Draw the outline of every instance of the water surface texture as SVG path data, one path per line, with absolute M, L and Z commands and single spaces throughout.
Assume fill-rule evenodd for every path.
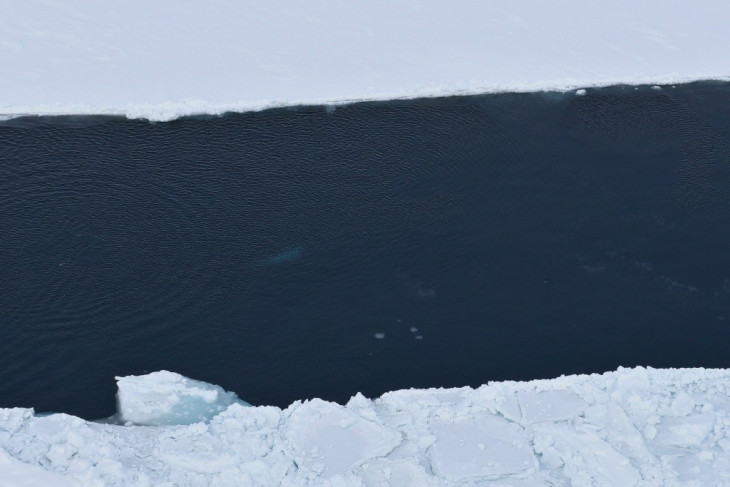
M 97 418 L 114 412 L 114 376 L 168 369 L 233 390 L 250 403 L 285 405 L 294 400 L 315 397 L 343 401 L 358 391 L 372 397 L 395 388 L 476 385 L 492 380 L 537 378 L 603 371 L 624 365 L 728 367 L 727 332 L 730 320 L 730 86 L 722 84 L 695 84 L 677 88 L 612 88 L 575 94 L 513 94 L 352 105 L 336 108 L 308 107 L 160 123 L 104 118 L 25 118 L 0 123 L 0 406 L 27 406 Z

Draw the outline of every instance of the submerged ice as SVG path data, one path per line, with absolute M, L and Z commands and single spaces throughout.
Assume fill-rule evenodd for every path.
M 191 424 L 211 419 L 234 403 L 248 406 L 249 404 L 239 399 L 235 393 L 226 391 L 219 386 L 187 378 L 179 374 L 167 371 L 160 371 L 138 376 L 116 377 L 118 387 L 117 400 L 118 408 L 117 419 L 121 422 L 138 425 L 178 425 Z
M 276 266 L 292 262 L 298 260 L 302 255 L 304 251 L 303 247 L 299 246 L 292 248 L 288 249 L 259 261 L 259 265 L 265 267 L 272 266 Z

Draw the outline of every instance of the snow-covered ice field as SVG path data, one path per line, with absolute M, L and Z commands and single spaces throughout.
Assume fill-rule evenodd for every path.
M 730 9 L 725 1 L 629 0 L 583 2 L 562 0 L 548 2 L 499 0 L 338 2 L 333 0 L 302 2 L 279 0 L 262 2 L 213 0 L 148 1 L 76 0 L 72 2 L 2 0 L 0 6 L 0 115 L 38 114 L 117 114 L 165 121 L 182 115 L 258 109 L 274 106 L 502 91 L 560 90 L 608 84 L 664 84 L 701 79 L 728 79 L 730 68 L 725 52 L 730 42 Z
M 300 485 L 363 486 L 493 485 L 510 486 L 564 485 L 585 486 L 730 485 L 730 370 L 636 368 L 589 376 L 569 376 L 550 380 L 490 383 L 479 388 L 406 390 L 388 393 L 373 401 L 357 394 L 344 406 L 320 400 L 297 402 L 284 409 L 233 404 L 207 422 L 175 426 L 128 426 L 94 423 L 60 413 L 39 418 L 29 409 L 0 409 L 0 485 L 231 485 Z M 204 402 L 215 408 L 218 400 L 230 405 L 230 397 L 218 388 L 187 380 L 173 373 L 156 373 L 146 376 L 118 379 L 120 392 L 128 395 L 120 404 L 122 418 L 129 414 L 149 424 L 151 417 L 166 425 L 179 419 L 175 407 Z M 155 390 L 166 394 L 154 399 Z M 138 416 L 146 408 L 148 415 Z
M 622 83 L 663 84 L 703 79 L 730 79 L 730 8 L 726 1 L 593 1 L 335 2 L 142 1 L 78 0 L 73 2 L 0 0 L 0 118 L 39 114 L 116 114 L 161 121 L 192 114 L 254 110 L 274 106 L 506 91 L 565 90 Z M 169 373 L 119 380 L 120 417 L 127 425 L 94 423 L 63 414 L 36 416 L 31 409 L 0 409 L 0 486 L 113 485 L 607 485 L 730 485 L 730 370 L 659 370 L 636 368 L 592 376 L 574 376 L 523 383 L 494 383 L 473 389 L 395 391 L 373 400 L 357 395 L 344 406 L 318 400 L 294 403 L 287 408 L 250 407 L 226 391 Z

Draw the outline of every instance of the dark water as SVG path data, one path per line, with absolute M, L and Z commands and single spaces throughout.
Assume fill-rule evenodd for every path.
M 99 118 L 23 119 L 0 123 L 0 406 L 27 406 L 97 418 L 114 412 L 114 376 L 168 369 L 234 390 L 251 403 L 285 405 L 294 400 L 316 396 L 341 401 L 360 391 L 371 397 L 396 388 L 473 385 L 492 380 L 540 378 L 572 373 L 602 372 L 623 365 L 730 367 L 727 345 L 730 310 L 730 85 L 704 83 L 660 90 L 619 88 L 590 91 L 588 95 L 522 94 L 363 104 L 328 110 L 316 107 L 160 123 Z

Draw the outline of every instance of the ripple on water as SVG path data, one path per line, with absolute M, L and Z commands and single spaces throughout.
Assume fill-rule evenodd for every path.
M 727 355 L 722 342 L 728 298 L 728 189 L 726 103 L 693 103 L 691 90 L 620 92 L 591 89 L 585 94 L 522 94 L 351 105 L 333 110 L 310 107 L 156 124 L 120 119 L 29 119 L 0 123 L 0 402 L 99 417 L 113 409 L 113 376 L 167 368 L 225 386 L 258 403 L 283 405 L 306 396 L 345 400 L 358 391 L 374 396 L 392 388 L 478 384 L 483 381 L 596 370 L 635 363 L 721 366 Z

